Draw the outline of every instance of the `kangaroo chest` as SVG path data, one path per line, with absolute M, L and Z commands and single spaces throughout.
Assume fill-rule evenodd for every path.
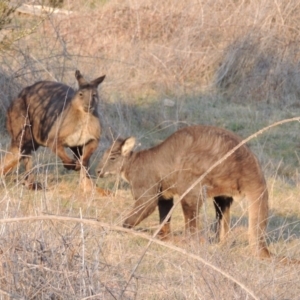
M 95 121 L 95 117 L 88 114 L 85 115 L 87 116 L 84 116 L 78 120 L 76 122 L 73 126 L 72 132 L 65 137 L 64 143 L 66 146 L 71 147 L 83 145 L 90 141 L 98 138 L 99 125 Z

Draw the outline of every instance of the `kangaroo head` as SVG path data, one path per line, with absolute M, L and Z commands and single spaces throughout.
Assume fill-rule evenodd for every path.
M 97 109 L 97 106 L 99 101 L 99 97 L 97 89 L 100 83 L 105 79 L 105 75 L 95 79 L 94 80 L 90 82 L 86 81 L 82 75 L 79 70 L 76 70 L 75 75 L 76 78 L 78 83 L 78 87 L 79 87 L 75 95 L 74 96 L 74 104 L 76 108 L 77 109 L 92 113 Z
M 114 141 L 110 148 L 107 149 L 104 154 L 97 167 L 97 172 L 100 177 L 104 177 L 110 174 L 118 174 L 122 172 L 123 164 L 124 166 L 124 161 L 130 157 L 136 141 L 134 137 L 130 137 L 126 139 L 119 138 L 115 141 Z

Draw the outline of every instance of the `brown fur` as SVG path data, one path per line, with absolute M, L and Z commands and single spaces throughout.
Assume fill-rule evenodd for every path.
M 31 153 L 36 150 L 41 146 L 48 147 L 61 158 L 64 165 L 67 169 L 79 170 L 83 166 L 87 168 L 90 157 L 96 149 L 100 140 L 101 128 L 97 107 L 99 99 L 97 89 L 99 84 L 104 80 L 105 76 L 100 77 L 90 82 L 86 81 L 77 69 L 75 76 L 78 82 L 79 89 L 76 91 L 70 87 L 62 83 L 47 81 L 41 81 L 34 84 L 23 89 L 18 96 L 11 104 L 7 112 L 7 119 L 6 123 L 7 129 L 11 137 L 11 143 L 9 151 L 2 160 L 1 168 L 1 172 L 4 176 L 10 171 L 22 160 L 25 166 L 26 172 L 26 184 L 32 188 L 37 188 L 40 186 L 34 183 L 33 176 L 31 173 L 32 165 L 32 160 Z M 69 147 L 73 151 L 74 157 L 70 158 L 65 151 L 65 147 Z
M 124 223 L 124 227 L 134 227 L 153 212 L 157 205 L 160 193 L 167 199 L 175 195 L 181 195 L 210 167 L 232 149 L 241 142 L 240 138 L 231 132 L 217 127 L 199 125 L 184 128 L 176 132 L 160 144 L 150 149 L 137 152 L 132 152 L 135 142 L 134 138 L 118 139 L 105 153 L 97 168 L 100 177 L 110 174 L 121 173 L 124 179 L 130 183 L 135 201 L 134 208 L 128 215 Z M 197 230 L 198 211 L 202 204 L 204 195 L 211 197 L 223 196 L 219 199 L 230 197 L 246 197 L 249 204 L 249 241 L 258 256 L 267 258 L 270 254 L 264 239 L 268 215 L 268 193 L 265 179 L 257 159 L 245 144 L 238 149 L 228 158 L 209 173 L 202 182 L 190 191 L 181 201 L 183 211 L 185 219 L 186 229 L 193 233 Z M 229 206 L 225 204 L 226 216 L 222 230 L 228 231 Z M 222 232 L 221 236 L 226 236 L 226 232 Z

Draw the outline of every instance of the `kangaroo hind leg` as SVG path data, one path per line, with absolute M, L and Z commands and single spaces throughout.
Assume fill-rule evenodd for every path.
M 199 195 L 193 191 L 192 191 L 181 200 L 181 203 L 184 215 L 185 223 L 185 229 L 187 234 L 195 234 L 198 230 L 199 209 L 201 208 L 203 200 L 201 195 Z
M 166 199 L 162 196 L 160 196 L 158 200 L 158 208 L 159 212 L 160 224 L 164 221 L 166 217 L 172 208 L 174 204 L 174 200 L 173 197 L 168 199 Z M 167 238 L 167 237 L 171 232 L 170 226 L 171 218 L 170 216 L 169 218 L 161 229 L 159 233 L 160 238 L 163 239 Z
M 270 257 L 270 253 L 268 249 L 266 244 L 265 237 L 266 230 L 268 217 L 268 192 L 266 186 L 263 186 L 258 189 L 254 189 L 246 194 L 246 198 L 248 199 L 249 211 L 249 242 L 255 253 L 254 254 L 262 258 L 266 257 Z
M 223 242 L 226 238 L 230 229 L 230 207 L 233 201 L 233 197 L 221 196 L 216 196 L 218 197 L 214 197 L 214 205 L 216 213 L 215 233 L 216 241 L 217 242 Z

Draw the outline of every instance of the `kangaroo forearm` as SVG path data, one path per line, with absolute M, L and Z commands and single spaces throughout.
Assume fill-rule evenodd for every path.
M 76 161 L 68 156 L 63 147 L 57 147 L 56 149 L 52 149 L 53 152 L 57 154 L 60 159 L 61 159 L 63 163 L 65 168 L 70 169 L 74 169 L 76 165 Z
M 123 226 L 127 228 L 131 228 L 137 225 L 151 214 L 155 209 L 157 205 L 157 201 L 152 201 L 147 205 L 143 204 L 143 202 L 141 201 L 137 201 L 135 206 L 133 210 L 129 213 L 125 221 L 124 220 Z
M 89 160 L 92 154 L 94 153 L 98 146 L 98 140 L 92 140 L 87 144 L 83 146 L 82 157 L 82 163 L 84 167 L 88 167 L 89 163 Z

